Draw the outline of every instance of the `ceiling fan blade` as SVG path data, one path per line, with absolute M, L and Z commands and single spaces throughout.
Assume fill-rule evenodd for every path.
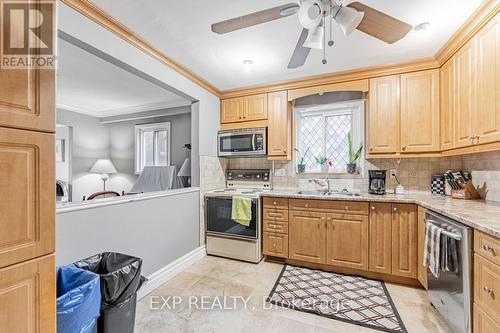
M 288 69 L 292 69 L 297 68 L 303 66 L 311 50 L 310 48 L 303 47 L 303 43 L 304 43 L 308 35 L 308 30 L 304 28 L 302 31 L 296 46 L 293 54 L 287 67 Z
M 294 14 L 297 12 L 291 9 L 295 8 L 298 10 L 299 6 L 297 3 L 288 3 L 280 6 L 238 17 L 212 24 L 211 29 L 214 33 L 222 34 L 264 23 L 289 16 Z M 287 9 L 291 10 L 286 11 Z
M 376 38 L 391 44 L 405 37 L 413 27 L 406 23 L 373 8 L 358 2 L 353 2 L 347 6 L 365 13 L 364 17 L 357 29 Z

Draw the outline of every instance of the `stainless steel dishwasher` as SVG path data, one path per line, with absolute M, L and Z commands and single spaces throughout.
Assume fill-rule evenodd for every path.
M 440 312 L 452 332 L 459 333 L 472 333 L 471 305 L 472 303 L 471 294 L 472 270 L 472 230 L 471 228 L 432 211 L 427 211 L 425 220 L 426 224 L 433 224 L 443 228 L 442 234 L 446 237 L 450 237 L 456 240 L 457 248 L 458 269 L 457 273 L 451 272 L 441 271 L 438 278 L 433 275 L 429 270 L 427 270 L 428 286 L 428 297 L 433 306 Z

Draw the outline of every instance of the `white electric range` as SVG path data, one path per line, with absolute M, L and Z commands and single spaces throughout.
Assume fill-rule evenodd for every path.
M 261 202 L 260 195 L 271 189 L 270 170 L 228 170 L 226 173 L 226 188 L 210 191 L 205 194 L 205 220 L 206 242 L 207 254 L 225 257 L 257 263 L 262 259 L 262 237 Z M 232 200 L 234 196 L 245 197 L 251 198 L 252 202 L 251 208 L 252 216 L 249 226 L 245 226 L 235 221 L 231 218 L 232 208 Z

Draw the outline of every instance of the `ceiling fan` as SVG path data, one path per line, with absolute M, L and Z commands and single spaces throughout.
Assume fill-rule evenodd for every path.
M 299 3 L 291 3 L 212 24 L 211 30 L 218 34 L 223 34 L 286 17 L 293 15 L 298 13 L 299 21 L 303 28 L 293 54 L 288 65 L 288 69 L 297 68 L 303 66 L 309 54 L 311 49 L 320 49 L 324 51 L 323 64 L 327 64 L 326 55 L 326 35 L 325 31 L 328 20 L 330 29 L 330 38 L 328 45 L 333 46 L 332 30 L 333 22 L 339 24 L 345 36 L 356 29 L 385 42 L 391 44 L 405 37 L 413 27 L 410 25 L 373 8 L 356 1 L 344 6 L 344 0 L 299 0 Z

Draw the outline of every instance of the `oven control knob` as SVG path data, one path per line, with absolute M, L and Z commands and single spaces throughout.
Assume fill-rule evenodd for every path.
M 266 177 L 263 178 L 264 181 L 268 181 L 268 178 Z
M 261 177 L 261 175 L 257 174 L 256 177 L 256 179 L 260 179 Z

